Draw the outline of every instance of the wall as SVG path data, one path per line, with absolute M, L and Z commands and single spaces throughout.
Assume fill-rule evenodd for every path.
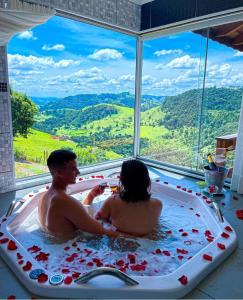
M 14 175 L 13 149 L 12 140 L 11 110 L 11 105 L 9 95 L 8 73 L 7 70 L 7 54 L 6 47 L 0 47 L 0 193 L 14 189 L 15 184 Z

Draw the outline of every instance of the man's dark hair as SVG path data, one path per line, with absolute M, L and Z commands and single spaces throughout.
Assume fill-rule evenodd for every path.
M 75 160 L 77 157 L 75 153 L 69 150 L 64 150 L 62 149 L 58 150 L 52 151 L 47 160 L 47 165 L 49 169 L 56 168 L 61 168 L 65 166 L 65 164 L 72 160 Z
M 128 202 L 134 202 L 145 201 L 149 200 L 151 195 L 148 191 L 151 185 L 151 181 L 149 175 L 148 170 L 146 166 L 143 162 L 136 160 L 130 160 L 123 162 L 120 175 L 120 178 L 123 189 L 120 193 L 120 198 Z

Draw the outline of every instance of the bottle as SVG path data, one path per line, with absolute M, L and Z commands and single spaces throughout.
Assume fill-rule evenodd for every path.
M 210 170 L 217 170 L 218 169 L 214 161 L 211 153 L 210 152 L 207 156 L 208 162 L 208 166 Z

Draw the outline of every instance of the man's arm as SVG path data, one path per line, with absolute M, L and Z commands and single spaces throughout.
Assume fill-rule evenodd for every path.
M 100 185 L 102 184 L 95 186 L 89 193 L 87 196 L 82 202 L 84 205 L 91 205 L 95 197 L 99 196 L 100 195 L 105 191 L 103 190 L 107 187 L 104 185 Z
M 83 231 L 96 234 L 105 234 L 111 236 L 117 236 L 120 234 L 119 233 L 104 229 L 101 224 L 89 216 L 82 204 L 75 199 L 69 196 L 68 195 L 67 207 L 65 207 L 65 211 L 64 214 L 65 218 L 69 220 L 76 228 L 82 231 Z

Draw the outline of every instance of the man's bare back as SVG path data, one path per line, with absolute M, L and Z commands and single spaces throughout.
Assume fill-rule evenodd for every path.
M 52 152 L 47 161 L 48 167 L 53 178 L 51 187 L 40 199 L 38 205 L 38 216 L 43 230 L 57 237 L 62 237 L 74 234 L 78 230 L 98 234 L 106 234 L 112 236 L 116 236 L 120 233 L 110 231 L 103 228 L 102 225 L 90 216 L 82 204 L 77 200 L 66 193 L 66 189 L 69 184 L 74 184 L 79 173 L 76 161 L 76 156 L 72 151 L 66 150 L 57 150 Z M 91 202 L 93 198 L 102 193 L 102 187 L 98 186 L 93 188 L 86 198 L 87 202 Z

